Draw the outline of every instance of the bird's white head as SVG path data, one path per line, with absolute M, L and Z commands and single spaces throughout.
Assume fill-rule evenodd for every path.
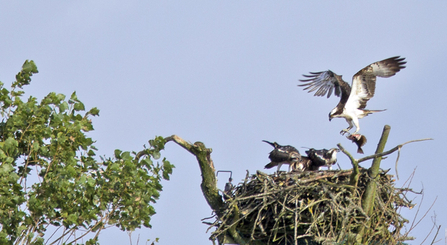
M 333 108 L 329 114 L 329 120 L 330 122 L 333 118 L 337 117 L 337 113 L 336 115 L 337 111 L 337 108 L 334 108 L 334 110 Z
M 334 161 L 332 164 L 335 164 L 337 156 L 337 152 L 341 151 L 337 148 L 331 148 L 328 152 L 331 156 L 331 160 Z
M 335 155 L 337 154 L 337 152 L 341 151 L 337 148 L 331 148 L 329 151 L 330 154 Z

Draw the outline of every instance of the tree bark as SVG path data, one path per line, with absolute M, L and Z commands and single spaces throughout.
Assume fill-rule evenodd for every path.
M 376 190 L 376 178 L 378 174 L 380 169 L 380 164 L 383 157 L 379 156 L 375 157 L 371 166 L 368 171 L 370 179 L 362 199 L 362 207 L 365 212 L 369 215 L 371 215 L 373 210 L 374 203 Z M 385 147 L 391 127 L 389 125 L 385 125 L 382 135 L 377 147 L 375 154 L 382 153 Z
M 217 187 L 217 182 L 214 165 L 210 155 L 213 149 L 208 148 L 201 142 L 196 142 L 192 144 L 184 140 L 177 135 L 173 135 L 165 138 L 166 142 L 173 141 L 188 151 L 196 157 L 201 171 L 202 178 L 201 189 L 208 204 L 218 217 L 222 217 L 225 205 Z M 240 236 L 236 228 L 236 223 L 234 223 L 225 236 L 219 238 L 220 242 L 232 244 L 235 243 L 242 245 L 248 244 L 255 245 L 259 244 L 259 243 Z M 234 216 L 233 220 L 238 220 L 240 214 L 238 209 L 236 208 L 232 210 Z
M 208 148 L 201 142 L 196 142 L 193 144 L 187 142 L 178 136 L 173 134 L 172 136 L 165 138 L 166 142 L 173 141 L 194 155 L 197 159 L 201 172 L 202 179 L 201 188 L 205 198 L 207 202 L 213 211 L 219 216 L 221 216 L 224 207 L 224 203 L 222 197 L 219 193 L 217 186 L 217 182 L 214 165 L 210 155 L 213 149 Z

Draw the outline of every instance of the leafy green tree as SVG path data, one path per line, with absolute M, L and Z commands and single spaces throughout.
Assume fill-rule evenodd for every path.
M 157 199 L 162 188 L 161 179 L 168 180 L 173 167 L 167 160 L 153 161 L 160 158 L 160 150 L 164 149 L 165 139 L 160 136 L 148 142 L 150 146 L 137 153 L 115 150 L 113 157 L 97 159 L 94 140 L 85 133 L 93 130 L 91 117 L 98 116 L 99 110 L 95 108 L 87 110 L 74 92 L 67 101 L 65 95 L 52 92 L 40 101 L 31 96 L 25 101 L 23 87 L 31 83 L 31 76 L 39 71 L 33 61 L 26 61 L 9 90 L 0 81 L 0 106 L 2 120 L 0 126 L 0 244 L 44 244 L 44 234 L 58 230 L 57 234 L 50 237 L 47 243 L 75 243 L 87 240 L 85 244 L 97 244 L 99 232 L 109 226 L 116 226 L 125 231 L 131 231 L 142 226 L 150 227 L 151 216 L 155 214 L 153 204 Z M 88 234 L 93 234 L 89 240 L 84 236 Z

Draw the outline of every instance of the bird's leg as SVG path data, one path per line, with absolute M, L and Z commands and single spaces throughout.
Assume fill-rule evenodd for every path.
M 289 167 L 288 172 L 291 173 L 292 172 L 294 168 L 296 168 L 299 163 L 300 162 L 293 162 L 289 164 Z
M 277 173 L 281 172 L 280 171 L 280 169 L 282 165 L 282 163 L 279 163 L 277 167 Z
M 348 128 L 344 129 L 340 131 L 340 134 L 343 135 L 349 132 L 349 130 L 353 128 L 353 126 L 354 126 L 352 121 L 354 120 L 350 119 L 346 119 L 347 123 L 349 124 Z
M 351 128 L 347 128 L 340 131 L 341 136 L 342 135 L 346 135 L 344 134 L 348 133 Z
M 352 134 L 357 134 L 360 129 L 359 125 L 359 121 L 358 118 L 353 118 L 352 121 L 354 124 L 356 128 L 355 132 Z
M 342 135 L 346 135 L 345 134 L 350 132 L 348 131 L 354 127 L 350 126 L 349 127 L 340 131 L 341 136 Z

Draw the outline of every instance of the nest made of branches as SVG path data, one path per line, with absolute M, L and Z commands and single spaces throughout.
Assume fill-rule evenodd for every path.
M 244 181 L 226 193 L 226 208 L 214 222 L 209 224 L 217 229 L 212 233 L 211 239 L 221 238 L 232 230 L 245 239 L 260 242 L 264 244 L 299 244 L 325 244 L 342 243 L 350 239 L 362 229 L 370 244 L 394 244 L 409 239 L 401 234 L 401 230 L 408 221 L 399 214 L 399 208 L 404 207 L 411 208 L 415 205 L 405 198 L 405 194 L 408 190 L 395 187 L 393 176 L 382 170 L 376 180 L 370 178 L 366 169 L 361 169 L 361 175 L 356 187 L 349 184 L 352 170 L 330 171 L 314 171 L 298 173 L 288 173 L 268 175 L 259 171 L 253 175 L 248 174 Z M 369 218 L 362 208 L 362 196 L 369 181 L 377 181 L 377 187 L 373 213 Z

